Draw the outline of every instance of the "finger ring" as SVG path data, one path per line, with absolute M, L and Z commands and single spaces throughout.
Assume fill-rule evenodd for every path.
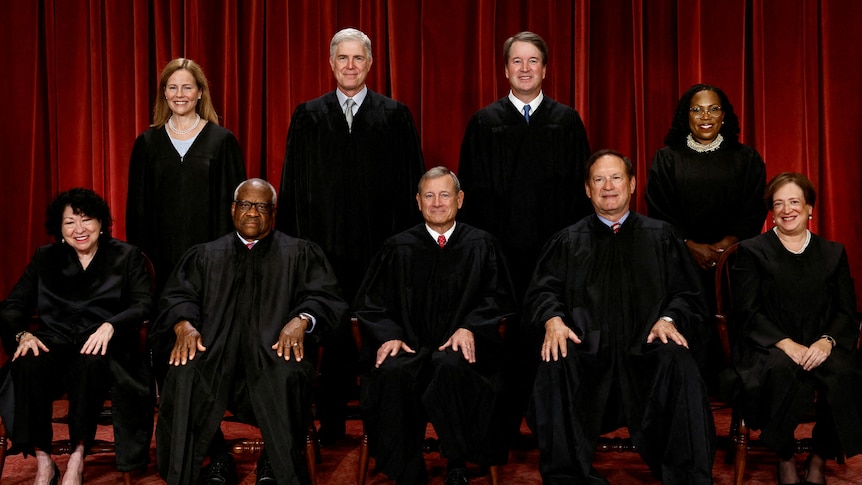
M 711 264 L 712 267 L 717 266 L 717 262 L 713 261 Z
M 298 343 L 293 343 L 292 346 L 298 346 Z

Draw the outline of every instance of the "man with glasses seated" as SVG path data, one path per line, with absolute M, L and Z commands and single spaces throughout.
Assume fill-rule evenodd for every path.
M 235 191 L 231 212 L 236 231 L 209 243 L 193 246 L 182 258 L 162 293 L 160 315 L 150 333 L 155 348 L 170 353 L 169 368 L 162 391 L 156 435 L 159 472 L 170 485 L 197 483 L 204 456 L 210 455 L 211 466 L 204 483 L 230 483 L 235 480 L 235 472 L 218 427 L 226 410 L 230 410 L 239 421 L 259 426 L 266 448 L 258 463 L 257 483 L 310 484 L 309 475 L 300 452 L 311 417 L 310 384 L 316 368 L 309 360 L 322 335 L 332 330 L 346 311 L 333 271 L 318 245 L 273 230 L 277 195 L 272 185 L 260 178 L 243 181 Z

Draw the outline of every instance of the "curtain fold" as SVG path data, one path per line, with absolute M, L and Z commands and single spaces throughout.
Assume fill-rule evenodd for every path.
M 819 191 L 812 229 L 847 246 L 854 277 L 862 279 L 862 190 L 862 145 L 853 115 L 862 109 L 862 11 L 854 0 L 776 2 L 767 0 L 579 0 L 434 0 L 150 0 L 146 2 L 117 2 L 106 0 L 0 0 L 0 16 L 7 20 L 0 32 L 0 61 L 9 71 L 0 82 L 8 100 L 0 131 L 3 225 L 8 231 L 0 252 L 0 298 L 8 293 L 37 246 L 48 241 L 43 227 L 45 206 L 56 192 L 75 186 L 91 187 L 107 198 L 115 218 L 115 235 L 123 239 L 128 160 L 135 137 L 150 125 L 159 72 L 172 57 L 189 57 L 200 63 L 207 74 L 220 123 L 235 133 L 242 146 L 248 173 L 279 184 L 289 120 L 297 105 L 335 88 L 328 60 L 329 39 L 336 30 L 352 25 L 371 35 L 375 55 L 368 86 L 408 104 L 417 124 L 427 165 L 457 168 L 461 138 L 472 113 L 506 94 L 509 86 L 503 75 L 502 42 L 517 31 L 533 30 L 549 41 L 550 53 L 544 93 L 577 109 L 584 119 L 593 149 L 612 147 L 630 155 L 637 165 L 636 209 L 645 213 L 643 194 L 652 154 L 661 147 L 680 93 L 698 81 L 717 85 L 726 91 L 742 121 L 742 141 L 752 145 L 764 156 L 769 176 L 788 169 L 808 174 Z

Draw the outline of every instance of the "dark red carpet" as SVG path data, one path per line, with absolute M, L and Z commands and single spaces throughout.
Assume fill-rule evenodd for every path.
M 318 485 L 351 485 L 357 483 L 358 450 L 362 429 L 360 421 L 352 420 L 348 422 L 347 438 L 336 445 L 322 449 L 322 463 L 318 465 Z M 598 453 L 595 467 L 614 484 L 658 484 L 636 453 Z M 525 451 L 511 451 L 508 464 L 500 468 L 500 485 L 529 485 L 542 483 L 537 470 L 538 450 L 532 449 Z M 113 468 L 113 455 L 95 455 L 87 458 L 85 484 L 96 485 L 121 483 L 121 475 Z M 775 484 L 775 458 L 767 453 L 751 451 L 749 457 L 745 483 L 754 485 L 763 484 Z M 25 460 L 21 455 L 7 457 L 2 478 L 2 485 L 31 485 L 35 470 L 35 461 L 32 457 Z M 840 466 L 831 461 L 828 466 L 828 481 L 830 485 L 862 484 L 862 456 L 855 456 Z M 725 463 L 726 451 L 720 448 L 716 457 L 714 469 L 715 484 L 719 485 L 732 484 L 733 468 Z M 445 477 L 445 462 L 435 453 L 426 455 L 432 485 L 442 484 Z M 253 485 L 256 457 L 246 455 L 237 460 L 241 485 Z M 256 436 L 256 428 L 227 422 L 223 427 L 227 438 Z M 135 483 L 144 485 L 164 483 L 158 476 L 153 463 L 145 472 L 135 475 Z M 720 437 L 726 438 L 730 411 L 719 408 L 716 412 L 716 426 Z M 375 485 L 394 483 L 381 474 L 373 473 L 373 458 L 366 484 Z M 485 476 L 476 476 L 470 479 L 472 485 L 488 485 L 491 481 Z M 110 438 L 110 428 L 100 428 L 99 438 Z M 65 432 L 64 425 L 55 425 L 56 437 L 62 437 Z M 55 457 L 62 471 L 65 467 L 66 456 Z M 802 425 L 798 431 L 801 435 L 810 432 L 810 425 Z M 522 434 L 529 437 L 529 431 L 524 424 Z

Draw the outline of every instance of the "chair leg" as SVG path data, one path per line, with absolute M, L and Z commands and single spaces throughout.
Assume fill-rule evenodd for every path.
M 2 477 L 3 467 L 4 469 L 7 448 L 8 444 L 6 431 L 5 426 L 0 418 L 0 477 Z
M 317 475 L 316 471 L 317 459 L 317 446 L 316 431 L 313 422 L 309 427 L 306 438 L 306 461 L 310 478 L 313 485 L 317 485 Z
M 127 471 L 123 472 L 122 471 L 124 485 L 132 485 L 132 483 L 131 472 Z
M 746 462 L 748 445 L 748 443 L 750 436 L 750 431 L 744 419 L 739 419 L 738 433 L 734 436 L 735 444 L 735 455 L 734 478 L 734 485 L 743 485 Z
M 357 483 L 360 485 L 365 485 L 366 476 L 369 463 L 369 454 L 368 435 L 364 433 L 362 439 L 360 446 L 359 456 L 358 477 Z
M 498 466 L 496 465 L 490 465 L 489 470 L 490 480 L 492 485 L 498 485 Z

